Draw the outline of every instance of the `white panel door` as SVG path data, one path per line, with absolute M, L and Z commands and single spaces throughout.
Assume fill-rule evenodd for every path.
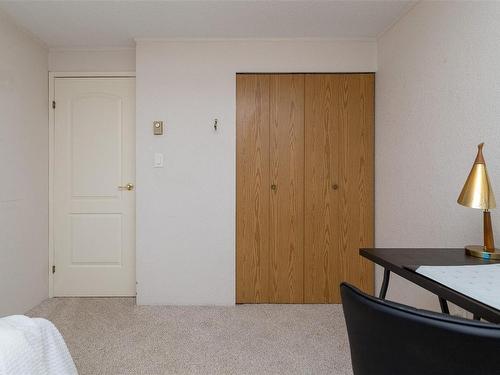
M 135 190 L 124 188 L 128 184 L 135 185 L 135 79 L 131 77 L 123 78 L 55 78 L 55 110 L 53 199 L 54 225 L 53 234 L 55 269 L 53 286 L 54 296 L 135 296 Z

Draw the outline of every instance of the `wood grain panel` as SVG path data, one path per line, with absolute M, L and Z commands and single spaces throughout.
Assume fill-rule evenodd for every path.
M 280 75 L 246 74 L 237 76 L 237 257 L 236 261 L 237 303 L 340 303 L 339 285 L 341 281 L 348 281 L 368 292 L 373 292 L 373 266 L 358 255 L 358 248 L 373 246 L 373 211 L 374 74 L 286 74 Z M 274 183 L 276 190 L 270 188 Z
M 358 255 L 358 248 L 373 246 L 373 91 L 374 82 L 372 74 L 316 74 L 306 75 L 305 84 L 305 249 L 304 265 L 305 269 L 305 303 L 340 303 L 339 283 L 346 280 L 369 292 L 373 291 L 373 267 Z
M 340 257 L 340 269 L 343 280 L 350 282 L 368 293 L 373 293 L 374 283 L 374 268 L 372 263 L 359 255 L 359 248 L 374 246 L 374 99 L 374 74 L 349 74 L 339 76 L 340 84 L 339 106 L 340 150 L 340 189 L 339 212 L 341 216 L 339 245 Z
M 304 74 L 280 74 L 270 76 L 270 164 L 271 182 L 277 189 L 271 190 L 270 207 L 270 303 L 303 303 L 303 264 L 304 224 Z
M 236 303 L 269 303 L 269 199 L 270 195 L 269 160 L 269 75 L 256 75 L 244 74 L 237 75 L 236 82 L 236 135 L 237 139 L 236 174 Z
M 338 183 L 339 174 L 338 156 L 339 152 L 339 131 L 336 121 L 338 114 L 337 99 L 338 91 L 338 84 L 332 75 L 313 75 L 307 74 L 305 80 L 305 250 L 305 303 L 338 303 L 339 295 L 336 286 L 340 280 L 338 267 L 339 257 L 337 240 L 339 235 L 338 194 L 333 189 L 333 185 Z

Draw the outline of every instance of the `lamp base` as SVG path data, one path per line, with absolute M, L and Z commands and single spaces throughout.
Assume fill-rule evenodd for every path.
M 495 248 L 494 252 L 487 251 L 485 247 L 480 245 L 469 245 L 465 246 L 465 253 L 468 255 L 475 257 L 486 259 L 493 259 L 500 260 L 500 249 Z

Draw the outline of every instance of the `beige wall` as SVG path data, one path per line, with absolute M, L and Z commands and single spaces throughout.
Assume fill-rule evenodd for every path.
M 378 71 L 376 79 L 376 246 L 381 247 L 460 247 L 469 243 L 482 243 L 481 212 L 459 206 L 456 200 L 474 159 L 478 142 L 486 142 L 485 153 L 494 190 L 500 195 L 500 2 L 421 2 L 378 40 Z M 389 288 L 388 298 L 423 307 L 438 308 L 436 297 L 395 277 Z M 500 242 L 500 216 L 494 212 L 494 230 Z M 381 272 L 377 280 L 380 286 Z
M 376 71 L 376 43 L 372 41 L 324 41 L 318 42 L 296 41 L 237 41 L 193 42 L 139 42 L 137 48 L 137 251 L 138 304 L 233 304 L 235 300 L 235 80 L 236 72 L 335 72 Z M 153 136 L 152 131 L 152 120 L 165 120 L 165 136 Z M 165 168 L 153 168 L 153 159 L 155 151 L 165 154 Z M 219 118 L 219 131 L 213 132 L 213 118 Z
M 0 15 L 0 177 L 0 315 L 22 314 L 48 296 L 48 104 L 48 54 L 46 48 L 12 24 L 6 16 Z
M 217 42 L 140 42 L 137 51 L 137 183 L 138 299 L 140 303 L 205 303 L 230 304 L 234 302 L 234 240 L 235 118 L 234 73 L 245 71 L 376 71 L 378 66 L 376 91 L 376 246 L 457 247 L 481 241 L 481 212 L 456 205 L 456 198 L 472 163 L 477 143 L 486 142 L 485 154 L 494 188 L 500 189 L 500 96 L 499 3 L 441 2 L 421 2 L 378 40 L 378 65 L 377 46 L 374 42 L 239 41 Z M 135 71 L 135 50 L 52 50 L 48 56 L 45 48 L 0 16 L 0 169 L 2 177 L 0 192 L 0 315 L 24 312 L 47 296 L 47 71 Z M 394 277 L 389 290 L 389 298 L 423 307 L 438 308 L 435 297 Z M 152 137 L 151 122 L 157 118 L 166 122 L 165 137 Z M 165 153 L 165 169 L 152 169 L 153 152 Z M 216 116 L 220 121 L 219 133 L 214 134 L 210 125 Z M 494 231 L 500 236 L 500 216 L 494 213 Z
M 49 53 L 49 70 L 52 72 L 135 72 L 135 48 L 116 48 L 114 49 L 52 49 Z

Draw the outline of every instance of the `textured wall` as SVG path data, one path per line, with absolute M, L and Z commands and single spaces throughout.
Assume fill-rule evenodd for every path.
M 0 186 L 0 316 L 12 314 L 22 314 L 48 296 L 48 118 L 48 83 L 47 50 L 30 36 L 20 30 L 0 13 Z
M 53 72 L 131 72 L 135 71 L 135 48 L 117 48 L 113 49 L 52 49 L 49 53 L 49 70 Z
M 350 41 L 346 42 L 264 41 L 223 41 L 217 42 L 139 42 L 137 48 L 137 257 L 138 303 L 143 304 L 234 304 L 235 298 L 235 73 L 240 72 L 321 72 L 374 71 L 376 67 L 376 46 L 374 42 Z M 152 136 L 152 120 L 165 120 L 165 136 Z M 154 152 L 165 154 L 165 167 L 161 169 L 152 167 Z M 219 131 L 215 134 L 212 126 L 214 117 L 220 119 Z
M 494 189 L 500 198 L 500 2 L 421 2 L 378 40 L 378 71 L 376 79 L 376 246 L 381 247 L 461 247 L 465 244 L 482 242 L 482 212 L 457 205 L 456 200 L 474 159 L 478 142 L 486 142 L 485 155 Z M 388 298 L 424 307 L 437 308 L 436 297 L 395 277 L 389 289 Z M 495 234 L 500 237 L 500 216 L 493 212 Z M 378 271 L 378 286 L 382 276 Z

